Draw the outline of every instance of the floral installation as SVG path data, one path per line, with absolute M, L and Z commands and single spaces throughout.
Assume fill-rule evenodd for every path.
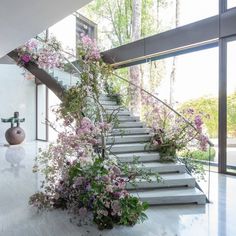
M 143 203 L 136 197 L 131 196 L 125 189 L 127 182 L 131 181 L 134 176 L 129 176 L 125 178 L 121 177 L 122 168 L 118 163 L 115 158 L 109 158 L 103 159 L 99 152 L 99 137 L 102 131 L 102 127 L 110 127 L 105 123 L 93 124 L 90 119 L 84 117 L 79 124 L 79 126 L 71 126 L 60 133 L 56 144 L 51 144 L 47 151 L 42 151 L 38 159 L 39 165 L 34 168 L 39 172 L 39 166 L 43 166 L 42 171 L 45 175 L 45 179 L 42 184 L 43 191 L 34 194 L 30 199 L 30 204 L 39 209 L 50 209 L 57 208 L 68 209 L 70 213 L 74 214 L 79 218 L 83 219 L 89 212 L 93 212 L 93 221 L 98 225 L 99 229 L 112 228 L 114 224 L 123 225 L 132 225 L 147 218 L 143 212 L 148 208 L 147 203 Z
M 127 183 L 134 185 L 143 178 L 151 182 L 151 171 L 144 171 L 134 165 L 121 164 L 116 158 L 109 155 L 109 147 L 102 142 L 106 138 L 113 125 L 113 119 L 108 123 L 102 119 L 101 114 L 105 112 L 99 101 L 99 97 L 101 93 L 103 84 L 112 71 L 110 67 L 103 62 L 94 41 L 84 36 L 78 48 L 79 61 L 81 72 L 80 79 L 76 85 L 65 91 L 64 98 L 60 106 L 56 111 L 57 121 L 62 121 L 63 125 L 61 127 L 62 131 L 58 132 L 58 139 L 54 144 L 50 144 L 47 150 L 42 150 L 37 158 L 38 163 L 33 170 L 42 173 L 45 177 L 40 191 L 31 196 L 29 203 L 40 210 L 58 208 L 67 210 L 80 220 L 87 219 L 87 216 L 92 215 L 93 221 L 97 224 L 99 229 L 110 229 L 115 225 L 132 225 L 143 221 L 147 218 L 144 212 L 148 208 L 148 204 L 140 201 L 138 197 L 131 195 L 126 189 Z M 160 181 L 159 175 L 156 173 L 156 179 Z
M 152 129 L 152 134 L 151 145 L 155 150 L 159 151 L 161 155 L 161 159 L 164 161 L 174 161 L 176 157 L 177 152 L 193 146 L 205 151 L 207 148 L 208 142 L 209 140 L 204 129 L 204 125 L 202 117 L 207 117 L 208 115 L 202 113 L 200 114 L 197 113 L 191 108 L 184 110 L 181 112 L 185 118 L 177 115 L 167 107 L 159 102 L 157 102 L 151 97 L 144 94 L 143 95 L 144 117 L 148 124 Z
M 60 44 L 56 39 L 55 37 L 52 37 L 47 40 L 47 42 L 43 43 L 35 39 L 32 39 L 27 42 L 22 46 L 17 49 L 17 51 L 19 58 L 18 64 L 24 66 L 25 66 L 29 63 L 32 62 L 36 63 L 39 67 L 40 68 L 47 70 L 55 68 L 60 68 L 64 66 L 62 53 L 60 53 L 61 49 L 61 45 Z

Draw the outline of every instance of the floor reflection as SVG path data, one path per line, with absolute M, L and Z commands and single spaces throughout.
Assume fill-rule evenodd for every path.
M 10 166 L 8 168 L 4 168 L 2 171 L 4 174 L 4 172 L 8 172 L 13 173 L 15 177 L 19 177 L 20 174 L 20 170 L 25 168 L 25 166 L 23 165 L 21 165 L 21 161 L 25 158 L 26 154 L 24 147 L 20 146 L 11 146 L 9 147 L 8 147 L 5 153 L 5 158 L 8 163 L 9 161 Z

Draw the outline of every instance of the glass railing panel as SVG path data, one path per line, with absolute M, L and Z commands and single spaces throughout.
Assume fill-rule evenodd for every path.
M 45 68 L 44 69 L 57 81 L 64 87 L 67 89 L 68 88 L 75 85 L 80 79 L 80 69 L 78 65 L 73 62 L 77 59 L 76 58 L 72 53 L 65 51 L 62 47 L 58 52 L 61 56 L 63 65 L 61 67 Z M 42 39 L 41 35 L 36 37 L 37 43 L 37 50 L 40 50 L 46 46 L 50 48 L 51 47 L 47 40 L 46 41 L 44 36 Z

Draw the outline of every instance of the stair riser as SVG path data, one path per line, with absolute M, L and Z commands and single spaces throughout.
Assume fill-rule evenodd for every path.
M 117 105 L 116 101 L 112 101 L 106 100 L 108 101 L 104 100 L 106 101 L 100 101 L 101 105 L 106 106 L 116 106 Z
M 140 121 L 139 117 L 129 116 L 117 116 L 118 123 L 119 122 L 139 122 Z M 106 120 L 106 117 L 103 118 Z
M 186 171 L 184 166 L 163 167 L 151 167 L 153 168 L 142 166 L 144 167 L 139 167 L 143 169 L 143 170 L 150 171 L 152 173 L 185 173 Z M 141 161 L 140 159 L 139 161 Z
M 144 126 L 142 122 L 121 122 L 123 123 L 119 123 L 117 127 L 118 128 L 143 128 Z
M 103 105 L 103 108 L 106 110 L 128 110 L 123 107 L 118 105 Z
M 131 116 L 131 113 L 128 111 L 116 110 L 112 111 L 114 110 L 106 110 L 106 114 L 102 114 L 104 115 L 108 114 L 106 115 L 121 116 Z
M 139 157 L 138 161 L 139 160 L 141 162 L 146 163 L 144 162 L 159 161 L 160 159 L 160 157 L 158 156 L 149 156 L 147 157 Z M 135 159 L 135 157 L 131 156 L 129 157 L 124 157 L 126 158 L 122 157 L 118 157 L 118 160 L 124 163 L 129 163 L 134 161 Z
M 141 146 L 131 146 L 127 147 L 123 146 L 125 147 L 120 147 L 112 146 L 110 150 L 113 153 L 123 153 L 138 152 L 148 151 L 153 150 L 147 146 L 143 145 L 139 145 Z
M 148 134 L 150 133 L 150 129 L 146 128 L 136 128 L 130 129 L 126 128 L 128 129 L 113 129 L 111 133 L 111 135 L 131 135 L 138 134 L 136 135 L 141 134 Z
M 196 203 L 200 205 L 205 204 L 206 204 L 206 198 L 204 195 L 200 195 L 198 196 L 183 196 L 165 197 L 155 197 L 151 198 L 147 197 L 147 198 L 140 197 L 140 200 L 144 202 L 146 202 L 150 205 L 162 205 L 179 204 L 191 204 Z M 135 194 L 134 196 L 136 196 Z
M 101 96 L 100 95 L 99 100 L 102 104 L 103 101 L 112 101 L 116 102 L 116 99 L 111 97 L 105 96 Z
M 128 190 L 137 189 L 145 189 L 156 188 L 154 189 L 160 188 L 177 187 L 181 187 L 186 186 L 191 187 L 195 187 L 195 182 L 194 178 L 190 178 L 186 179 L 170 180 L 165 180 L 161 182 L 155 182 L 157 181 L 150 182 L 142 181 L 144 182 L 139 182 L 134 186 L 128 183 L 126 187 Z
M 146 142 L 150 141 L 150 136 L 144 137 L 135 137 L 135 138 L 131 136 L 126 136 L 120 137 L 112 136 L 114 137 L 109 137 L 107 140 L 107 144 L 113 144 L 117 143 L 115 144 L 130 143 L 137 143 Z

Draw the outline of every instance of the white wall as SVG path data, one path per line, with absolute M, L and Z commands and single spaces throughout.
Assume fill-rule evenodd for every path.
M 12 117 L 14 112 L 19 111 L 21 117 L 26 119 L 25 123 L 21 123 L 21 127 L 25 130 L 26 136 L 26 141 L 30 141 L 35 140 L 36 134 L 36 92 L 35 85 L 34 81 L 30 81 L 25 79 L 22 74 L 23 70 L 15 65 L 6 65 L 0 64 L 0 118 L 5 118 Z M 5 130 L 10 127 L 10 123 L 4 123 L 0 122 L 0 143 L 5 143 Z
M 83 6 L 89 3 L 92 0 L 39 0 L 41 1 L 35 0 L 31 1 L 25 0 L 13 0 L 9 1 L 0 1 L 1 5 L 0 10 L 0 57 L 4 56 L 8 52 L 12 50 L 21 45 L 31 38 L 45 30 L 60 20 L 67 16 L 71 14 Z
M 48 113 L 48 117 L 49 121 L 53 124 L 57 131 L 62 131 L 62 125 L 60 121 L 56 121 L 56 113 L 52 111 L 54 110 L 52 109 L 58 109 L 61 102 L 59 98 L 50 90 L 49 89 L 48 100 L 48 108 L 49 112 Z M 53 142 L 57 140 L 58 134 L 55 130 L 50 127 L 49 128 L 49 142 Z

